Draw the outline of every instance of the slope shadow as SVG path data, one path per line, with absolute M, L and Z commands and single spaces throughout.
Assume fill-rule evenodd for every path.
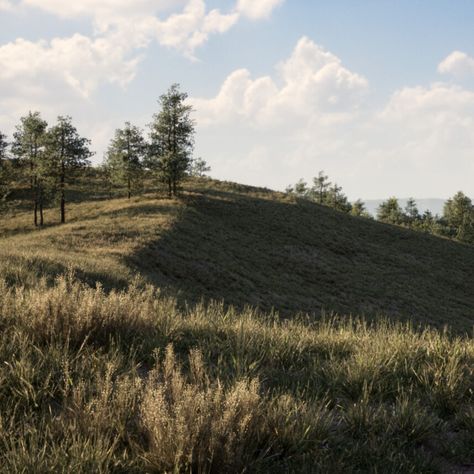
M 254 195 L 224 190 L 193 191 L 186 198 L 186 206 L 174 226 L 159 238 L 129 257 L 126 262 L 151 283 L 165 288 L 178 295 L 180 301 L 190 303 L 200 300 L 216 299 L 239 308 L 250 305 L 266 311 L 273 309 L 286 316 L 301 312 L 318 315 L 323 311 L 368 316 L 386 315 L 439 326 L 448 324 L 456 329 L 472 328 L 474 321 L 474 284 L 472 278 L 474 263 L 474 248 L 432 236 L 360 218 L 355 218 L 306 201 L 293 202 L 288 198 L 277 199 L 271 194 Z

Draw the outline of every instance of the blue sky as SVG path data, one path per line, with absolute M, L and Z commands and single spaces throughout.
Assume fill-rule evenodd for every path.
M 302 177 L 309 180 L 322 168 L 353 198 L 382 198 L 390 195 L 446 198 L 460 189 L 473 196 L 474 187 L 474 2 L 467 0 L 359 0 L 304 1 L 300 0 L 101 0 L 0 0 L 0 129 L 11 133 L 20 116 L 36 108 L 51 122 L 59 113 L 72 115 L 82 133 L 92 139 L 98 163 L 115 128 L 129 120 L 144 128 L 157 108 L 156 99 L 174 81 L 189 93 L 197 121 L 196 154 L 211 163 L 214 177 L 280 189 Z

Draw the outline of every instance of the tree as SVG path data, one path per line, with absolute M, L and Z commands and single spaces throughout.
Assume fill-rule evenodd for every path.
M 7 150 L 9 145 L 7 141 L 7 136 L 0 131 L 0 165 L 4 163 L 3 162 L 7 160 Z
M 147 153 L 147 146 L 140 129 L 126 121 L 124 129 L 117 129 L 106 153 L 106 166 L 108 167 L 113 182 L 126 185 L 128 198 L 130 199 L 133 191 L 137 189 L 141 181 L 143 168 L 143 163 Z
M 404 217 L 402 210 L 398 202 L 397 198 L 391 197 L 386 201 L 381 204 L 378 208 L 377 213 L 377 219 L 381 221 L 386 223 L 395 224 L 399 225 L 403 223 Z
M 350 212 L 352 207 L 347 198 L 342 191 L 342 187 L 338 186 L 335 182 L 329 189 L 326 194 L 324 203 L 330 207 L 336 210 L 343 212 Z
M 38 212 L 39 210 L 40 220 L 39 225 L 43 225 L 44 221 L 43 214 L 43 206 L 45 197 L 46 181 L 47 174 L 44 150 L 47 122 L 42 119 L 39 112 L 30 113 L 26 116 L 21 118 L 14 134 L 14 140 L 12 146 L 12 150 L 15 155 L 26 172 L 26 176 L 29 182 L 32 195 L 34 218 L 34 224 L 38 227 Z
M 327 199 L 328 191 L 331 185 L 327 175 L 325 175 L 323 171 L 319 171 L 318 176 L 313 179 L 313 186 L 311 189 L 311 193 L 316 201 L 320 204 L 324 204 Z
M 48 158 L 52 174 L 56 181 L 58 188 L 60 207 L 60 217 L 61 223 L 65 223 L 66 219 L 66 188 L 67 184 L 71 179 L 74 171 L 89 165 L 89 158 L 94 154 L 89 150 L 90 140 L 80 136 L 70 117 L 59 116 L 57 120 L 57 124 L 50 129 L 47 133 L 46 142 L 46 154 Z
M 211 171 L 211 167 L 208 165 L 206 161 L 201 158 L 196 158 L 198 159 L 192 160 L 191 168 L 190 172 L 191 176 L 200 177 L 204 177 L 207 173 Z
M 430 210 L 425 210 L 423 214 L 420 217 L 416 226 L 416 228 L 424 232 L 435 234 L 442 234 L 442 224 L 439 219 L 438 215 L 433 215 Z
M 359 199 L 352 203 L 350 212 L 352 216 L 365 217 L 369 218 L 371 216 L 370 215 L 366 209 L 365 204 L 361 199 Z
M 450 235 L 461 241 L 468 242 L 474 242 L 474 207 L 470 198 L 466 196 L 463 192 L 459 191 L 454 197 L 447 200 L 444 206 L 443 213 L 443 217 L 447 224 Z
M 10 163 L 8 159 L 8 155 L 7 151 L 9 145 L 7 141 L 7 136 L 0 131 L 0 200 L 3 200 L 7 196 L 9 189 L 9 185 L 11 177 L 11 168 Z
M 307 196 L 309 189 L 308 191 L 307 183 L 302 179 L 301 179 L 294 185 L 293 189 L 293 193 L 302 198 Z
M 413 198 L 409 198 L 404 209 L 407 223 L 410 227 L 417 224 L 416 223 L 421 219 L 421 217 L 418 210 L 416 200 Z
M 150 126 L 151 131 L 150 135 L 151 141 L 148 167 L 158 172 L 160 178 L 167 183 L 169 195 L 176 195 L 178 185 L 185 177 L 191 166 L 195 127 L 194 122 L 191 118 L 192 106 L 185 104 L 188 95 L 180 91 L 179 84 L 173 84 L 167 92 L 160 97 L 159 101 L 161 108 L 160 112 L 154 115 L 154 119 Z

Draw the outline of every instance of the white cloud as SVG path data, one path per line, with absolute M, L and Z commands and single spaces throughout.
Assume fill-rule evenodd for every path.
M 161 11 L 174 7 L 182 7 L 186 0 L 77 0 L 73 1 L 55 0 L 23 0 L 22 4 L 26 6 L 36 7 L 60 17 L 67 18 L 72 18 L 80 16 L 89 17 L 98 20 L 105 21 L 108 19 L 111 21 L 118 17 L 124 18 L 129 17 L 134 17 L 138 15 L 153 15 Z
M 49 82 L 54 83 L 59 80 L 84 97 L 88 97 L 101 83 L 114 83 L 124 86 L 134 77 L 137 58 L 127 59 L 127 46 L 101 38 L 91 39 L 78 33 L 69 38 L 57 38 L 50 41 L 31 42 L 22 39 L 0 46 L 0 64 L 4 65 L 0 70 L 0 90 L 4 91 L 13 88 L 17 89 L 23 84 L 27 87 Z
M 155 41 L 164 46 L 176 49 L 193 59 L 195 51 L 213 35 L 226 33 L 242 16 L 235 7 L 226 14 L 217 9 L 208 11 L 205 0 L 21 0 L 13 3 L 8 0 L 0 0 L 0 11 L 21 9 L 25 15 L 34 14 L 34 9 L 39 9 L 60 18 L 83 18 L 92 22 L 94 29 L 91 37 L 80 34 L 50 40 L 28 41 L 20 38 L 0 46 L 0 128 L 10 132 L 18 117 L 32 110 L 39 109 L 52 121 L 57 114 L 73 113 L 99 141 L 96 146 L 103 147 L 105 130 L 112 131 L 114 120 L 107 121 L 107 113 L 98 110 L 94 95 L 103 84 L 114 84 L 124 88 L 135 77 L 138 65 L 150 43 Z M 102 123 L 95 127 L 89 118 L 90 114 Z M 95 133 L 100 128 L 103 132 Z
M 238 14 L 234 13 L 226 14 L 222 14 L 217 8 L 206 13 L 206 6 L 204 0 L 190 0 L 182 12 L 169 16 L 166 20 L 162 21 L 156 19 L 148 25 L 151 27 L 150 32 L 154 34 L 160 44 L 178 49 L 191 57 L 196 49 L 207 41 L 210 35 L 217 33 L 223 34 L 232 27 L 238 20 Z
M 289 59 L 278 66 L 278 73 L 275 79 L 269 76 L 252 79 L 250 71 L 244 69 L 238 70 L 228 76 L 216 97 L 212 99 L 194 99 L 200 119 L 205 123 L 219 122 L 239 116 L 255 126 L 265 126 L 282 124 L 294 120 L 303 120 L 336 121 L 349 119 L 356 111 L 361 100 L 367 91 L 368 83 L 365 78 L 345 68 L 339 59 L 304 36 L 297 44 Z
M 424 197 L 436 196 L 447 197 L 460 189 L 473 194 L 474 162 L 471 157 L 474 146 L 474 91 L 450 84 L 436 83 L 429 86 L 407 87 L 396 91 L 381 108 L 375 107 L 369 93 L 367 80 L 361 75 L 345 67 L 339 58 L 306 38 L 302 38 L 288 59 L 278 65 L 274 75 L 253 78 L 251 72 L 245 69 L 236 70 L 226 78 L 215 98 L 194 100 L 199 128 L 197 153 L 210 161 L 215 177 L 282 189 L 301 177 L 309 179 L 323 169 L 342 186 L 352 199 L 385 197 L 389 195 Z
M 438 67 L 438 71 L 442 74 L 449 74 L 460 78 L 468 76 L 474 76 L 474 58 L 470 57 L 466 53 L 458 51 L 454 51 L 449 55 L 440 63 Z
M 454 114 L 464 116 L 474 112 L 474 92 L 462 88 L 462 87 L 441 83 L 436 83 L 428 87 L 407 87 L 395 92 L 390 99 L 385 109 L 382 114 L 382 117 L 392 120 L 405 120 L 410 117 L 416 117 L 424 113 L 430 122 L 438 122 L 442 121 L 447 117 L 452 117 Z M 425 126 L 425 123 L 419 125 Z
M 4 65 L 0 71 L 0 130 L 11 134 L 13 125 L 30 110 L 40 110 L 49 121 L 53 121 L 57 115 L 72 114 L 82 133 L 94 140 L 93 147 L 101 148 L 105 145 L 103 138 L 98 132 L 108 117 L 96 105 L 92 97 L 100 85 L 108 83 L 124 86 L 133 79 L 136 69 L 137 57 L 128 58 L 127 46 L 101 38 L 91 39 L 85 36 L 77 34 L 69 38 L 57 38 L 50 41 L 32 42 L 20 39 L 0 47 L 0 64 Z
M 0 0 L 0 11 L 8 11 L 12 10 L 13 7 L 12 3 L 8 0 Z
M 63 18 L 86 17 L 91 18 L 95 26 L 96 34 L 106 35 L 112 32 L 131 38 L 132 42 L 145 45 L 154 38 L 162 45 L 175 48 L 192 58 L 196 49 L 201 46 L 214 34 L 222 34 L 229 30 L 243 15 L 255 20 L 268 17 L 276 6 L 280 4 L 285 0 L 240 0 L 230 12 L 224 13 L 217 9 L 208 11 L 205 0 L 78 0 L 74 1 L 54 0 L 23 0 L 22 5 L 38 8 Z
M 268 18 L 271 14 L 275 8 L 283 4 L 284 0 L 238 0 L 236 8 L 237 11 L 247 17 L 253 20 Z

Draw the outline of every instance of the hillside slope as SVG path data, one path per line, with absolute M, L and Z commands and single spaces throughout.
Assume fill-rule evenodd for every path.
M 73 266 L 81 278 L 90 283 L 100 281 L 107 287 L 125 287 L 137 273 L 146 281 L 178 295 L 181 302 L 195 302 L 202 298 L 223 300 L 239 307 L 250 305 L 266 310 L 275 309 L 286 316 L 301 312 L 318 314 L 323 311 L 367 316 L 388 315 L 441 326 L 447 324 L 456 329 L 469 330 L 474 323 L 474 247 L 359 218 L 354 218 L 315 204 L 265 190 L 211 181 L 189 183 L 179 200 L 158 199 L 151 195 L 129 200 L 93 201 L 71 205 L 69 223 L 62 227 L 52 226 L 39 231 L 28 229 L 29 215 L 22 211 L 4 220 L 1 227 L 0 269 L 10 283 L 32 283 L 39 274 L 49 278 Z

